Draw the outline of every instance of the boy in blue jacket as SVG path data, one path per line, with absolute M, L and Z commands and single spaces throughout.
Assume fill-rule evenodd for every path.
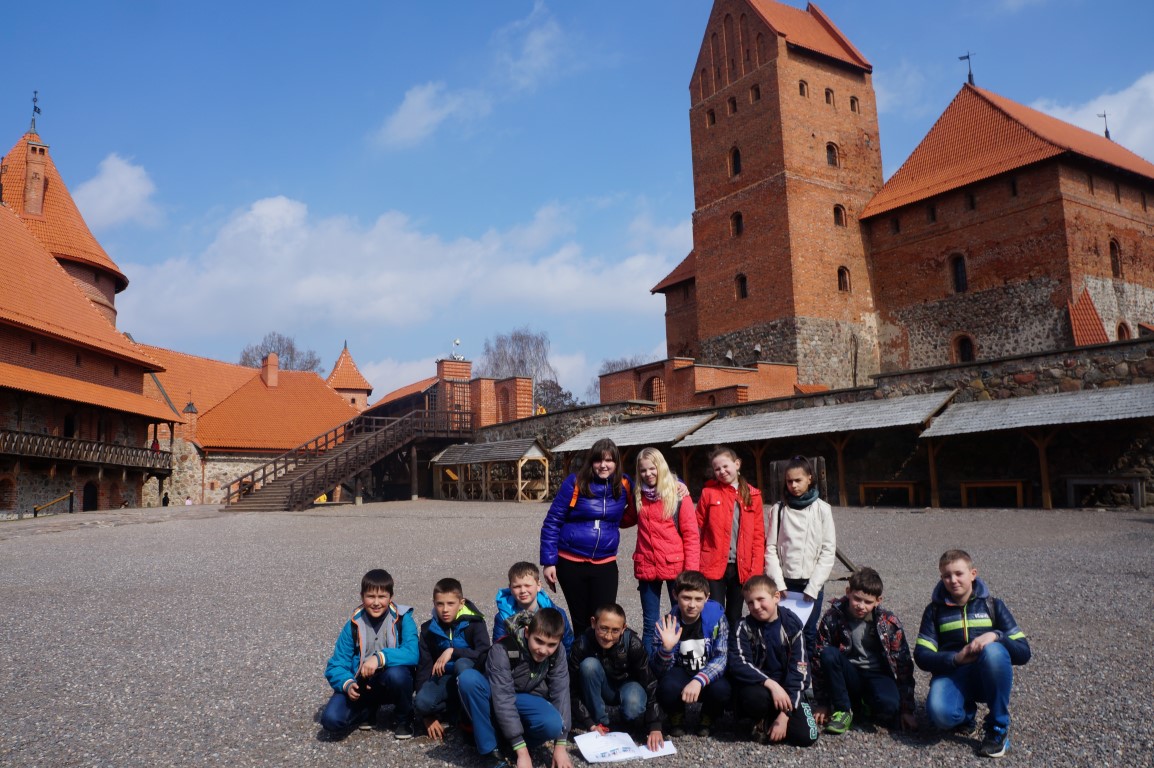
M 494 644 L 517 629 L 527 627 L 534 614 L 541 608 L 556 608 L 562 615 L 564 626 L 562 644 L 567 653 L 571 651 L 574 635 L 568 616 L 564 610 L 554 604 L 545 591 L 541 589 L 541 578 L 539 569 L 533 562 L 521 561 L 511 566 L 508 572 L 509 587 L 501 589 L 496 593 L 495 600 L 497 611 L 494 621 L 492 639 Z
M 464 599 L 462 584 L 456 578 L 443 578 L 435 584 L 433 594 L 433 616 L 421 626 L 419 642 L 419 659 L 416 676 L 417 691 L 414 703 L 416 714 L 422 719 L 427 735 L 432 739 L 443 739 L 444 727 L 441 721 L 456 700 L 456 675 L 481 663 L 490 646 L 485 618 L 472 602 Z
M 334 692 L 321 716 L 321 725 L 331 733 L 343 733 L 359 721 L 363 727 L 372 727 L 379 705 L 391 701 L 395 708 L 394 735 L 396 739 L 407 739 L 413 736 L 412 723 L 413 668 L 418 660 L 418 634 L 411 607 L 393 603 L 394 579 L 384 569 L 374 569 L 365 574 L 361 583 L 361 605 L 342 629 L 326 668 L 326 677 Z
M 976 724 L 976 704 L 983 701 L 990 708 L 984 726 L 985 734 L 978 753 L 986 757 L 1002 757 L 1009 746 L 1009 702 L 1013 678 L 1012 665 L 1022 665 L 1030 661 L 1031 651 L 1027 639 L 1002 601 L 992 597 L 984 582 L 977 578 L 977 571 L 969 554 L 961 550 L 949 550 L 940 557 L 939 570 L 941 578 L 923 615 L 914 654 L 916 666 L 932 674 L 926 709 L 931 723 L 941 729 L 959 728 L 972 733 Z
M 738 711 L 758 721 L 753 731 L 759 741 L 785 742 L 798 747 L 810 747 L 818 738 L 818 726 L 810 704 L 801 699 L 810 675 L 803 624 L 798 616 L 787 609 L 779 608 L 780 595 L 772 579 L 762 573 L 748 579 L 742 589 L 744 601 L 750 613 L 738 622 L 733 646 L 729 652 L 728 673 L 735 683 Z

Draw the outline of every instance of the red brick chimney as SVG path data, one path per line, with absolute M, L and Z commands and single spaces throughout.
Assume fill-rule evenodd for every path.
M 277 353 L 270 353 L 262 360 L 261 371 L 261 378 L 267 388 L 276 388 L 278 384 L 279 360 Z

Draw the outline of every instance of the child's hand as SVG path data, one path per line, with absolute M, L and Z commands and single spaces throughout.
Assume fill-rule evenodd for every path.
M 528 749 L 525 747 L 516 750 L 516 764 L 517 768 L 533 768 L 532 759 Z M 554 765 L 556 765 L 556 756 L 554 756 Z
M 553 751 L 552 768 L 572 768 L 572 763 L 567 749 L 565 745 L 556 745 Z M 520 767 L 520 760 L 518 764 Z
M 915 714 L 907 712 L 902 714 L 900 720 L 900 724 L 903 731 L 918 731 L 918 723 Z
M 789 715 L 782 711 L 775 719 L 769 734 L 769 738 L 771 742 L 781 742 L 786 736 Z
M 649 750 L 655 752 L 660 750 L 664 745 L 664 738 L 662 732 L 659 730 L 654 730 L 649 733 L 647 741 L 647 746 Z
M 782 686 L 772 679 L 765 680 L 765 687 L 770 691 L 773 702 L 776 709 L 781 712 L 788 712 L 792 711 L 793 706 L 789 696 Z
M 681 698 L 684 703 L 694 703 L 698 701 L 702 688 L 702 684 L 696 679 L 690 681 L 682 690 Z
M 557 578 L 556 567 L 552 565 L 546 566 L 542 569 L 542 575 L 552 592 L 556 592 L 557 586 Z
M 379 667 L 379 662 L 377 654 L 374 653 L 367 659 L 363 662 L 358 671 L 358 675 L 363 678 L 371 678 L 377 671 Z
M 444 728 L 437 718 L 432 718 L 428 717 L 424 719 L 427 737 L 434 740 L 443 740 L 444 736 Z
M 360 699 L 360 690 L 358 685 L 355 681 L 347 687 L 345 692 L 348 699 L 355 702 Z
M 690 496 L 690 492 L 687 486 L 684 482 L 679 479 L 677 482 L 677 487 L 678 499 L 679 501 L 685 498 Z
M 682 629 L 678 624 L 677 620 L 671 615 L 666 615 L 657 623 L 656 628 L 663 647 L 667 651 L 672 651 L 677 645 L 680 639 L 682 633 Z
M 984 648 L 991 643 L 997 641 L 997 635 L 993 632 L 987 632 L 973 639 L 962 649 L 955 654 L 955 661 L 957 665 L 962 665 L 974 662 L 979 658 Z
M 815 721 L 820 725 L 824 725 L 828 722 L 830 713 L 830 707 L 824 706 L 816 706 L 812 709 Z
M 433 667 L 432 672 L 433 676 L 439 677 L 444 674 L 446 665 L 452 658 L 453 648 L 448 648 L 439 656 Z
M 607 735 L 610 731 L 610 727 L 602 723 L 598 723 L 593 726 L 593 730 L 602 735 Z

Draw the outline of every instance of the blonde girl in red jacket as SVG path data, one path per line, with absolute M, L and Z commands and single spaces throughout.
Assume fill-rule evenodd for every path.
M 636 465 L 635 507 L 638 511 L 637 540 L 633 560 L 643 612 L 643 643 L 648 652 L 656 635 L 656 626 L 661 617 L 661 591 L 663 581 L 670 592 L 670 604 L 674 604 L 672 589 L 674 580 L 683 570 L 698 570 L 700 550 L 699 533 L 693 503 L 688 493 L 679 498 L 678 480 L 670 470 L 661 452 L 655 448 L 647 447 L 638 454 Z
M 742 584 L 752 576 L 763 573 L 766 538 L 761 493 L 744 479 L 740 472 L 741 462 L 733 449 L 721 445 L 709 455 L 714 478 L 706 483 L 698 503 L 696 516 L 701 533 L 700 569 L 709 581 L 711 590 L 710 598 L 724 605 L 731 632 L 735 631 L 742 614 Z

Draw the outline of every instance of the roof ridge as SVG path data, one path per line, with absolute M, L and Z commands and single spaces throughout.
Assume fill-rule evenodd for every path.
M 151 344 L 144 342 L 136 342 L 138 345 L 159 350 L 187 358 L 194 358 L 200 360 L 207 360 L 214 363 L 236 367 L 254 371 L 260 370 L 254 367 L 208 357 L 170 348 L 155 344 Z

